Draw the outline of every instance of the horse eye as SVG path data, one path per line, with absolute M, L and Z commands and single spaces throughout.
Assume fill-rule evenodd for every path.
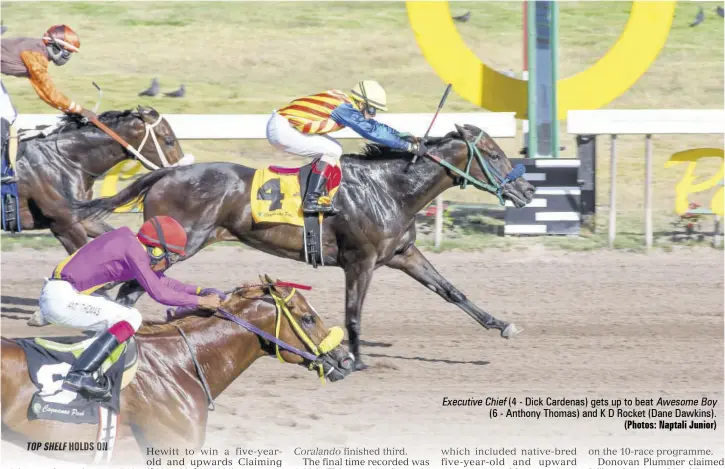
M 490 156 L 492 160 L 496 160 L 500 159 L 500 155 L 498 153 L 494 152 L 490 154 Z
M 174 144 L 174 138 L 170 136 L 166 136 L 165 139 L 165 141 L 166 145 L 171 146 Z
M 306 325 L 311 325 L 315 323 L 315 319 L 314 316 L 310 315 L 304 315 L 302 318 L 303 323 L 308 324 Z

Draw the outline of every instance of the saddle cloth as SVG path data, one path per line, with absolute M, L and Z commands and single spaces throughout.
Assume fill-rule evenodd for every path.
M 95 336 L 78 342 L 79 337 L 21 338 L 15 340 L 25 351 L 30 378 L 38 389 L 32 398 L 28 414 L 29 419 L 55 420 L 68 423 L 85 424 L 98 424 L 102 406 L 116 414 L 120 413 L 120 391 L 130 383 L 136 373 L 138 357 L 136 340 L 132 338 L 127 342 L 118 346 L 101 366 L 101 371 L 111 383 L 112 396 L 110 401 L 103 403 L 89 400 L 74 392 L 60 388 L 64 378 L 77 358 L 95 340 Z
M 304 227 L 304 215 L 302 209 L 302 199 L 307 190 L 308 181 L 314 162 L 298 168 L 287 168 L 273 165 L 266 168 L 256 169 L 252 183 L 251 194 L 251 207 L 254 223 L 277 223 L 288 224 Z M 340 185 L 341 172 L 337 166 L 336 170 L 327 182 L 327 190 L 332 198 Z

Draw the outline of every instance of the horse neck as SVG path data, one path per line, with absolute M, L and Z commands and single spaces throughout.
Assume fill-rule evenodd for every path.
M 439 195 L 453 186 L 453 180 L 445 168 L 425 156 L 419 157 L 415 164 L 410 164 L 411 159 L 381 160 L 367 162 L 367 167 L 360 169 L 366 173 L 371 175 L 366 178 L 373 181 L 377 180 L 381 190 L 389 191 L 392 197 L 396 195 L 407 215 L 412 217 L 425 207 Z M 448 161 L 456 166 L 457 161 Z M 375 171 L 374 166 L 378 166 L 379 171 Z
M 69 158 L 76 162 L 87 172 L 85 175 L 95 180 L 89 173 L 101 175 L 122 161 L 129 159 L 129 155 L 122 146 L 100 129 L 96 128 L 93 124 L 90 124 L 81 131 L 85 137 L 85 141 L 83 145 L 87 144 L 89 146 L 81 151 L 63 152 Z M 117 119 L 113 122 L 106 125 L 129 143 L 133 140 L 131 132 L 133 127 L 129 125 L 130 119 Z
M 262 348 L 259 340 L 256 335 L 229 321 L 215 316 L 211 318 L 191 317 L 175 322 L 184 332 L 208 383 L 212 397 L 215 399 L 257 359 L 268 354 Z M 175 326 L 164 324 L 162 336 L 173 341 L 173 348 L 165 344 L 159 344 L 155 359 L 173 362 L 163 365 L 168 369 L 180 366 L 196 377 L 197 373 L 189 348 Z M 245 319 L 261 329 L 265 328 L 271 320 L 266 316 L 263 320 Z M 180 355 L 166 352 L 169 350 L 181 351 Z M 143 329 L 139 336 L 143 338 Z

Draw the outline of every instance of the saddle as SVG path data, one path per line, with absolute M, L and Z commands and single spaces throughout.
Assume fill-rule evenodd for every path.
M 256 224 L 274 223 L 289 224 L 303 227 L 303 249 L 300 253 L 302 260 L 316 268 L 320 265 L 324 265 L 324 256 L 322 250 L 322 223 L 324 219 L 324 214 L 305 214 L 302 210 L 302 201 L 307 191 L 313 163 L 298 167 L 283 167 L 274 165 L 257 170 L 253 180 L 251 194 L 251 203 L 253 219 Z M 328 180 L 327 191 L 333 195 L 340 182 L 341 172 L 337 166 L 337 173 Z

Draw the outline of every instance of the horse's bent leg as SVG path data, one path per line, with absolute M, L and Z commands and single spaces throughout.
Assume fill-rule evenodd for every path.
M 114 227 L 102 220 L 95 220 L 85 219 L 81 223 L 87 234 L 90 238 L 95 238 L 107 232 L 114 230 Z
M 63 246 L 70 255 L 89 241 L 87 234 L 82 225 L 78 223 L 71 223 L 69 224 L 64 222 L 54 222 L 50 225 L 50 229 L 53 234 Z
M 355 361 L 355 370 L 362 370 L 368 367 L 362 360 L 360 351 L 361 319 L 362 306 L 373 274 L 374 265 L 367 263 L 353 264 L 345 267 L 346 289 L 345 310 L 346 326 L 350 343 L 350 350 L 354 357 Z
M 521 331 L 513 324 L 499 320 L 479 308 L 470 301 L 441 275 L 417 248 L 413 245 L 404 252 L 393 257 L 386 265 L 404 272 L 446 300 L 456 305 L 472 317 L 486 329 L 497 329 L 501 331 L 501 336 L 509 339 Z
M 132 280 L 122 284 L 118 291 L 115 302 L 128 307 L 133 307 L 138 300 L 145 292 L 143 288 L 137 280 Z

